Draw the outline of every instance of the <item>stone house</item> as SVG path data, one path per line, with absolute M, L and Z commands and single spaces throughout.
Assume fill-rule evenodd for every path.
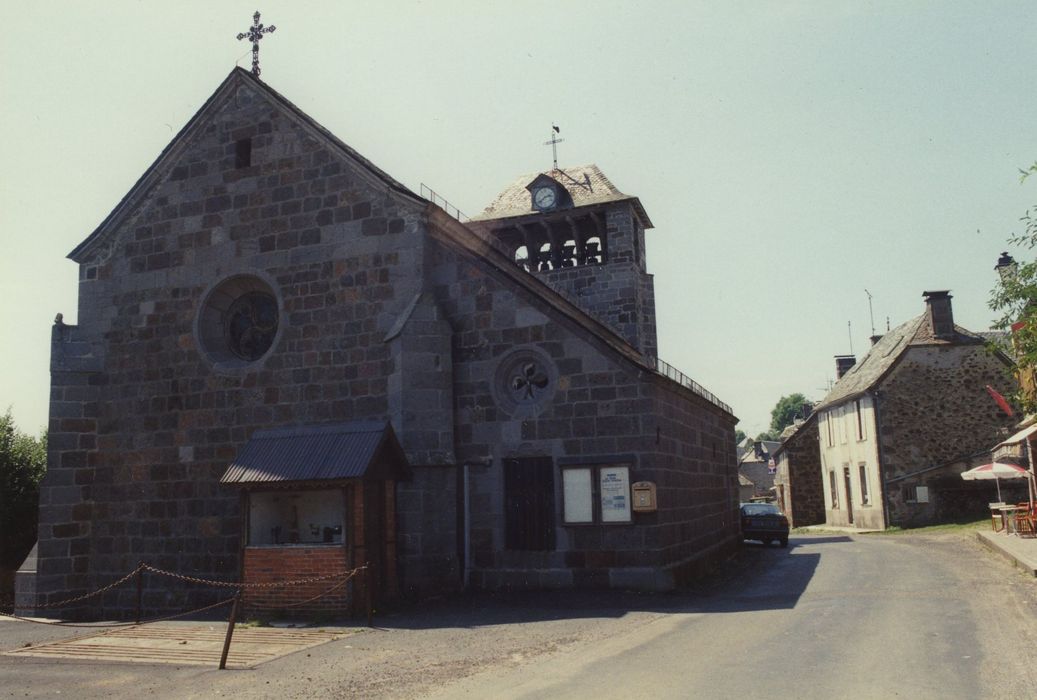
M 775 493 L 773 489 L 777 466 L 773 455 L 780 445 L 779 441 L 765 440 L 758 441 L 753 440 L 748 442 L 738 462 L 738 471 L 741 478 L 752 486 L 751 492 L 746 489 L 741 500 L 746 501 L 756 498 L 761 498 L 774 499 Z
M 620 193 L 596 166 L 535 173 L 508 187 L 476 222 L 462 222 L 394 180 L 247 71 L 235 68 L 111 213 L 69 256 L 80 267 L 78 324 L 55 323 L 52 340 L 49 468 L 41 492 L 36 601 L 44 603 L 106 585 L 144 562 L 192 577 L 233 580 L 377 563 L 376 596 L 418 596 L 470 587 L 614 587 L 665 590 L 738 545 L 734 417 L 726 404 L 657 357 L 652 277 L 645 268 L 645 231 L 652 226 L 638 198 Z M 219 590 L 148 578 L 144 598 L 148 611 L 173 611 L 212 601 Z M 62 614 L 117 617 L 132 609 L 136 592 L 117 589 Z
M 821 475 L 820 451 L 817 426 L 817 414 L 811 411 L 805 420 L 797 420 L 782 432 L 780 444 L 773 455 L 778 468 L 774 480 L 778 505 L 787 516 L 792 527 L 825 523 L 825 503 Z
M 988 384 L 1002 393 L 1011 393 L 1010 361 L 1002 353 L 988 351 L 981 337 L 954 324 L 950 293 L 943 291 L 925 292 L 926 312 L 879 337 L 859 364 L 853 364 L 844 357 L 836 358 L 842 375 L 816 408 L 826 524 L 881 529 L 894 525 L 920 525 L 953 517 L 970 507 L 959 475 L 965 465 L 986 453 L 1013 423 L 985 391 Z M 984 500 L 987 493 L 976 490 L 972 500 Z

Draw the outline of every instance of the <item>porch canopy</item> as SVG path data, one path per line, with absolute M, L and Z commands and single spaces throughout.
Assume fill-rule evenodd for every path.
M 393 480 L 403 477 L 407 468 L 405 455 L 388 421 L 355 421 L 346 423 L 314 426 L 298 426 L 258 430 L 241 450 L 221 478 L 221 483 L 242 486 L 285 486 L 302 482 L 331 482 L 358 479 Z
M 1011 436 L 994 447 L 996 448 L 1018 444 L 1037 431 L 1037 424 L 1029 426 Z

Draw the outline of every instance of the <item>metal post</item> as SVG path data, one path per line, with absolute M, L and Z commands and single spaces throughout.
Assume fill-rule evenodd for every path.
M 142 579 L 144 570 L 144 566 L 143 562 L 139 562 L 137 570 L 137 593 L 136 616 L 136 620 L 135 624 L 138 625 L 141 623 L 142 611 L 143 581 Z
M 373 627 L 373 615 L 372 592 L 372 580 L 370 562 L 368 562 L 365 569 L 365 594 L 367 610 L 367 625 L 369 628 Z
M 242 592 L 240 588 L 235 595 L 228 622 L 228 626 L 219 666 L 219 670 L 225 670 L 228 655 L 237 615 L 238 607 Z

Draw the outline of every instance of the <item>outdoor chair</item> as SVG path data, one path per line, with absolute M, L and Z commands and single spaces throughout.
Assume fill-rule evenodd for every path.
M 1022 537 L 1037 537 L 1037 515 L 1027 502 L 1018 504 L 1021 509 L 1016 512 L 1014 517 L 1015 521 L 1015 531 Z

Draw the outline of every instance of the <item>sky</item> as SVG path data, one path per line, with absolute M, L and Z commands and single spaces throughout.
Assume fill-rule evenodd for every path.
M 747 435 L 765 431 L 778 398 L 796 392 L 819 401 L 834 378 L 834 355 L 867 352 L 869 336 L 923 313 L 923 290 L 950 289 L 958 325 L 984 331 L 996 315 L 987 307 L 1000 251 L 1031 257 L 1005 243 L 1037 196 L 1037 181 L 1020 182 L 1019 171 L 1037 160 L 1035 2 L 876 1 L 736 2 L 493 1 L 269 2 L 260 5 L 263 23 L 278 28 L 261 41 L 262 79 L 367 158 L 417 192 L 424 183 L 468 215 L 477 214 L 516 176 L 551 168 L 550 127 L 560 126 L 559 166 L 596 163 L 622 192 L 639 197 L 656 228 L 647 232 L 647 262 L 655 281 L 660 355 L 731 405 Z M 91 233 L 235 66 L 251 67 L 250 44 L 235 37 L 249 28 L 256 4 L 231 1 L 0 2 L 0 244 L 0 412 L 9 406 L 20 429 L 36 434 L 47 422 L 49 334 L 56 313 L 77 322 L 77 268 L 65 255 Z

